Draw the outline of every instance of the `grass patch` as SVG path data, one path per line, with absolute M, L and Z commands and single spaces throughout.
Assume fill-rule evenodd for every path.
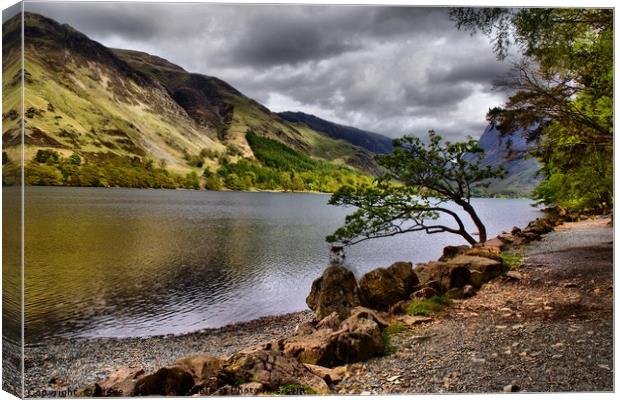
M 317 392 L 308 386 L 304 385 L 294 384 L 288 384 L 286 385 L 282 385 L 275 391 L 270 394 L 277 395 L 300 395 L 317 394 Z
M 513 253 L 506 252 L 502 252 L 501 257 L 503 268 L 506 271 L 518 269 L 522 264 L 523 259 L 522 255 Z
M 381 333 L 381 337 L 384 344 L 384 351 L 386 355 L 394 353 L 397 349 L 391 341 L 391 335 L 399 333 L 406 329 L 405 325 L 401 323 L 394 323 L 385 328 Z
M 445 306 L 450 304 L 450 301 L 447 296 L 443 295 L 441 296 L 434 296 L 428 299 L 418 300 L 412 300 L 407 309 L 407 313 L 411 315 L 424 316 L 429 316 L 442 310 Z
M 388 334 L 388 335 L 400 333 L 406 329 L 405 325 L 401 323 L 395 323 L 388 326 L 388 327 L 384 329 L 384 332 Z
M 384 344 L 384 354 L 387 355 L 392 354 L 397 350 L 396 346 L 392 343 L 391 338 L 389 333 L 384 330 L 384 331 L 381 332 L 381 337 Z

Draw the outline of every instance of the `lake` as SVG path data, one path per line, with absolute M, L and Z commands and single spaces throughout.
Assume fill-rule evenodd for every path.
M 303 310 L 312 281 L 320 275 L 329 262 L 329 247 L 323 239 L 341 224 L 350 210 L 326 205 L 330 195 L 291 193 L 260 193 L 52 187 L 27 187 L 25 211 L 25 304 L 26 342 L 32 344 L 55 336 L 74 337 L 119 337 L 182 333 L 277 314 Z M 358 276 L 370 270 L 399 260 L 420 262 L 438 259 L 445 245 L 465 243 L 460 237 L 448 234 L 429 235 L 419 232 L 365 242 L 347 249 L 347 262 Z M 475 199 L 474 204 L 492 236 L 515 225 L 523 226 L 541 214 L 527 199 Z M 15 188 L 5 188 L 5 195 Z

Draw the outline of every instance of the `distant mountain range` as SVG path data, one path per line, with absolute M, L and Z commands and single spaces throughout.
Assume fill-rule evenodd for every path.
M 522 130 L 502 135 L 496 127 L 488 125 L 479 140 L 479 146 L 486 152 L 483 161 L 483 165 L 498 166 L 503 166 L 507 173 L 505 179 L 492 181 L 488 188 L 482 189 L 482 193 L 491 196 L 498 195 L 527 197 L 542 179 L 537 174 L 540 168 L 539 162 L 529 155 L 532 143 L 528 143 Z
M 376 154 L 385 154 L 393 151 L 392 139 L 377 133 L 362 130 L 354 127 L 342 125 L 321 119 L 315 116 L 301 112 L 295 112 L 287 111 L 278 113 L 280 117 L 288 121 L 296 123 L 302 123 L 313 129 L 324 133 L 333 138 L 346 140 L 351 143 L 364 148 Z

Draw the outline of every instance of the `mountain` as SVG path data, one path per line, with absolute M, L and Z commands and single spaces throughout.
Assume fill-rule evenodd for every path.
M 65 158 L 76 152 L 87 164 L 98 165 L 118 160 L 132 160 L 134 166 L 150 159 L 170 172 L 182 174 L 193 172 L 200 176 L 204 167 L 218 170 L 222 165 L 247 160 L 262 164 L 245 136 L 250 132 L 291 149 L 297 157 L 311 157 L 317 167 L 327 163 L 337 169 L 346 166 L 355 174 L 367 174 L 377 171 L 372 154 L 364 148 L 331 137 L 305 125 L 287 121 L 218 78 L 190 72 L 159 57 L 136 51 L 108 48 L 69 26 L 37 14 L 24 13 L 24 90 L 25 160 L 33 160 L 39 150 L 52 150 Z M 8 159 L 19 159 L 20 91 L 20 14 L 3 24 L 3 142 Z
M 502 135 L 496 127 L 489 125 L 480 137 L 478 144 L 486 152 L 483 161 L 483 165 L 498 166 L 503 166 L 507 173 L 505 179 L 492 181 L 489 187 L 482 190 L 485 195 L 529 196 L 541 179 L 537 175 L 540 165 L 537 160 L 529 155 L 532 144 L 528 143 L 522 130 Z
M 353 127 L 338 124 L 321 119 L 313 115 L 297 112 L 286 111 L 277 114 L 283 119 L 291 122 L 302 123 L 317 131 L 324 133 L 333 138 L 345 140 L 353 144 L 364 148 L 376 154 L 385 154 L 393 151 L 392 139 L 377 133 L 366 131 Z

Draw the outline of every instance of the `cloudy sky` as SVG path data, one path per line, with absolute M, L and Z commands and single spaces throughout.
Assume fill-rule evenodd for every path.
M 330 6 L 291 5 L 287 6 L 116 3 L 26 3 L 26 11 L 38 12 L 75 28 L 107 46 L 140 50 L 163 57 L 187 70 L 221 78 L 274 111 L 304 111 L 326 119 L 395 137 L 405 134 L 424 135 L 429 128 L 454 139 L 468 134 L 478 138 L 486 124 L 484 117 L 488 108 L 502 103 L 505 95 L 493 89 L 493 80 L 507 72 L 508 63 L 497 61 L 486 37 L 459 32 L 448 18 L 447 9 L 411 7 Z

